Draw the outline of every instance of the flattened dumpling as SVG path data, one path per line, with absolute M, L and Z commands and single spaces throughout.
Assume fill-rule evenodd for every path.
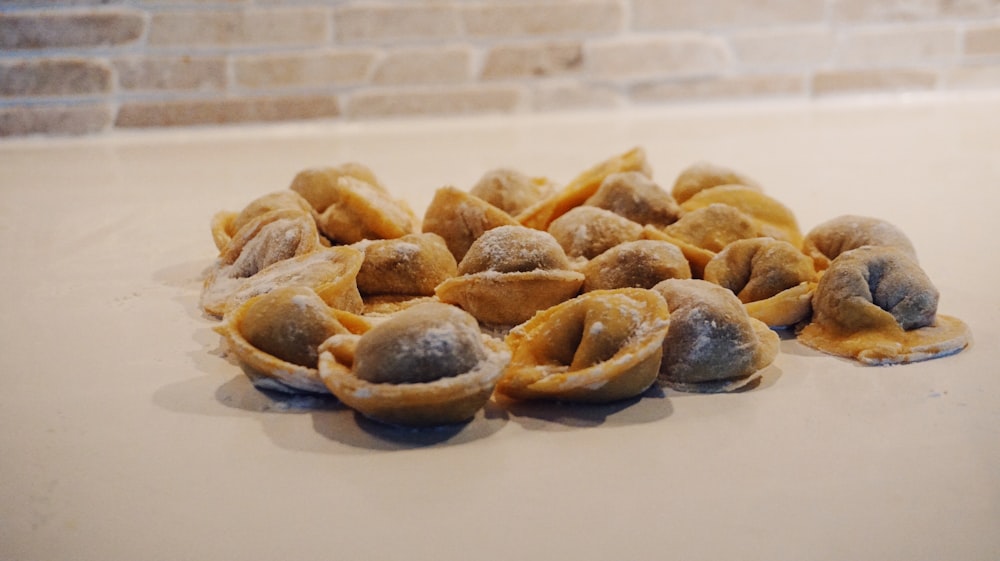
M 445 304 L 430 302 L 407 308 L 359 335 L 339 335 L 329 338 L 320 348 L 319 372 L 328 389 L 345 404 L 372 419 L 385 423 L 409 426 L 425 426 L 465 422 L 484 406 L 492 394 L 497 381 L 510 358 L 510 354 L 501 342 L 482 335 L 474 318 L 462 310 Z
M 690 265 L 679 248 L 669 242 L 652 240 L 638 240 L 617 245 L 587 262 L 580 270 L 585 276 L 583 292 L 596 290 L 622 288 L 651 288 L 662 281 L 671 278 L 692 278 Z
M 531 177 L 521 172 L 508 168 L 499 168 L 486 172 L 470 190 L 470 194 L 481 199 L 511 215 L 515 215 L 552 194 L 553 186 L 547 179 L 539 177 Z
M 730 391 L 743 387 L 759 378 L 759 371 L 774 361 L 778 351 L 779 337 L 762 322 L 749 316 L 742 304 L 731 291 L 703 280 L 688 280 L 672 279 L 661 282 L 653 288 L 666 299 L 670 312 L 670 327 L 663 342 L 663 357 L 660 369 L 660 380 L 672 388 L 682 391 L 711 393 Z
M 594 195 L 587 199 L 584 204 L 608 210 L 639 224 L 662 228 L 675 222 L 683 212 L 671 195 L 657 184 L 644 173 L 633 171 L 612 174 L 606 177 Z
M 581 206 L 568 211 L 550 224 L 548 231 L 557 241 L 569 257 L 591 259 L 621 243 L 638 240 L 642 236 L 643 226 L 607 210 L 589 206 Z
M 569 261 L 562 248 L 551 235 L 543 231 L 517 226 L 502 226 L 488 231 L 474 242 L 458 267 L 459 275 L 446 280 L 435 289 L 436 294 L 441 301 L 457 305 L 469 312 L 481 322 L 496 325 L 515 325 L 525 321 L 537 312 L 571 298 L 577 294 L 584 280 L 584 275 L 570 269 Z
M 740 185 L 761 191 L 760 184 L 748 176 L 733 169 L 708 162 L 698 162 L 686 168 L 678 175 L 671 192 L 677 202 L 683 203 L 699 192 L 711 188 L 724 185 Z
M 541 399 L 582 402 L 609 402 L 638 396 L 655 382 L 659 368 L 663 339 L 668 330 L 669 316 L 666 304 L 660 295 L 650 290 L 625 288 L 616 290 L 590 292 L 543 311 L 510 332 L 505 341 L 513 354 L 510 364 L 497 386 L 497 392 L 513 399 Z
M 437 190 L 424 215 L 422 227 L 423 231 L 441 236 L 457 261 L 462 261 L 472 244 L 485 232 L 500 226 L 520 225 L 507 212 L 471 194 L 452 187 L 445 187 Z
M 906 251 L 894 247 L 865 246 L 839 254 L 832 262 L 818 283 L 813 299 L 814 320 L 799 333 L 799 340 L 806 345 L 831 354 L 852 358 L 866 364 L 877 365 L 904 363 L 925 360 L 958 352 L 969 344 L 971 336 L 967 326 L 958 319 L 937 313 L 938 292 L 925 273 Z
M 742 212 L 753 220 L 762 235 L 791 243 L 796 248 L 801 247 L 803 239 L 794 213 L 782 203 L 756 189 L 741 185 L 725 185 L 702 190 L 691 197 L 680 206 L 684 211 L 689 212 L 715 204 L 727 204 Z
M 713 258 L 705 267 L 703 279 L 730 290 L 745 304 L 749 314 L 772 327 L 785 327 L 793 325 L 807 318 L 811 312 L 811 296 L 817 277 L 812 260 L 790 243 L 770 238 L 752 238 L 731 243 Z
M 877 218 L 853 215 L 843 215 L 820 224 L 808 232 L 803 242 L 803 251 L 814 259 L 817 270 L 825 270 L 833 259 L 845 252 L 865 246 L 883 246 L 894 247 L 902 251 L 917 262 L 917 256 L 914 247 L 903 231 L 887 221 Z
M 227 314 L 216 330 L 227 339 L 230 347 L 253 383 L 260 388 L 288 392 L 328 393 L 318 374 L 318 348 L 328 337 L 367 328 L 367 323 L 361 317 L 331 308 L 310 288 L 301 286 L 278 287 L 269 292 L 253 297 Z

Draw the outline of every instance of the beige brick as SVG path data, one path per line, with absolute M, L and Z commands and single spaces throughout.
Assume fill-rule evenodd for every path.
M 583 59 L 582 46 L 580 42 L 501 45 L 491 49 L 487 54 L 482 73 L 483 79 L 501 79 L 548 76 L 567 74 L 578 72 L 582 68 Z
M 82 48 L 116 46 L 131 44 L 139 39 L 146 24 L 142 15 L 139 11 L 115 9 L 89 12 L 0 13 L 0 49 Z
M 830 59 L 834 49 L 835 41 L 833 33 L 825 28 L 814 27 L 803 29 L 768 31 L 758 31 L 733 34 L 730 39 L 734 57 L 740 64 L 755 68 L 794 67 L 808 67 L 824 63 Z
M 925 20 L 933 18 L 939 13 L 940 6 L 945 0 L 833 0 L 831 7 L 832 18 L 836 21 L 896 21 Z
M 345 6 L 336 9 L 333 17 L 336 41 L 343 43 L 390 41 L 405 39 L 437 39 L 458 37 L 461 33 L 461 28 L 458 13 L 453 9 L 446 6 L 397 4 L 399 5 L 377 5 Z
M 468 82 L 471 72 L 471 53 L 469 47 L 456 47 L 406 49 L 389 52 L 376 68 L 373 78 L 373 83 L 385 85 L 447 83 Z
M 611 0 L 578 1 L 552 3 L 536 2 L 495 2 L 469 5 L 462 13 L 466 34 L 479 37 L 503 37 L 593 33 L 610 33 L 620 31 L 624 26 L 624 13 L 619 2 Z
M 83 104 L 66 106 L 11 106 L 0 108 L 0 136 L 20 136 L 40 134 L 53 135 L 82 135 L 95 133 L 105 130 L 110 126 L 112 118 L 112 110 L 107 104 Z
M 881 92 L 898 92 L 928 90 L 934 88 L 938 79 L 937 75 L 933 72 L 907 69 L 899 70 L 885 69 L 887 70 L 850 70 L 821 72 L 814 76 L 812 83 L 812 90 L 815 95 L 821 95 L 848 93 Z
M 978 18 L 996 17 L 1000 16 L 1000 1 L 996 0 L 942 0 L 940 9 L 942 14 L 947 17 Z
M 518 89 L 507 87 L 468 86 L 457 88 L 418 88 L 361 91 L 353 95 L 348 103 L 346 111 L 347 115 L 355 118 L 483 113 L 507 113 L 512 111 L 518 106 L 523 93 Z
M 790 24 L 817 23 L 825 19 L 825 0 L 709 0 L 687 1 L 647 0 L 633 0 L 632 28 L 641 30 L 684 29 L 729 26 L 748 26 Z
M 19 61 L 0 61 L 0 97 L 59 96 L 88 95 L 109 93 L 111 89 L 111 71 L 108 65 L 100 62 L 81 59 L 32 59 Z
M 781 96 L 804 96 L 807 92 L 807 82 L 804 76 L 798 75 L 745 75 L 716 78 L 685 80 L 670 82 L 645 84 L 637 85 L 632 89 L 631 98 L 635 101 L 646 103 L 654 103 L 678 101 L 711 100 L 730 98 L 763 98 Z
M 945 87 L 952 89 L 1000 89 L 1000 63 L 990 65 L 986 64 L 978 65 L 958 66 L 950 68 L 945 72 L 944 81 Z
M 119 86 L 126 91 L 194 90 L 223 90 L 226 85 L 226 63 L 225 58 L 217 56 L 202 57 L 180 56 L 155 56 L 153 57 L 128 57 L 114 60 L 113 65 L 117 73 Z
M 253 88 L 284 87 L 310 87 L 354 85 L 365 81 L 375 59 L 375 53 L 367 51 L 339 51 L 331 52 L 279 55 L 248 56 L 237 58 L 234 62 L 234 74 L 236 83 L 241 86 Z
M 708 36 L 693 34 L 679 34 L 671 37 L 659 37 L 647 39 L 596 42 L 588 46 L 584 53 L 586 69 L 590 75 L 603 78 L 701 76 L 718 74 L 727 66 L 728 51 L 720 40 Z
M 162 127 L 299 120 L 334 117 L 341 114 L 337 98 L 324 96 L 299 96 L 289 97 L 164 101 L 128 101 L 121 105 L 114 126 L 125 128 Z
M 966 54 L 971 55 L 1000 55 L 1000 24 L 986 27 L 971 28 L 967 30 L 964 39 L 964 49 Z
M 606 109 L 622 106 L 623 102 L 621 94 L 613 87 L 585 83 L 573 82 L 564 84 L 542 84 L 536 87 L 532 93 L 531 102 L 532 108 L 540 111 Z
M 885 29 L 859 29 L 848 31 L 843 35 L 835 61 L 842 66 L 863 66 L 940 61 L 955 57 L 957 53 L 958 30 L 950 26 L 916 27 L 908 27 Z
M 154 13 L 151 17 L 148 41 L 151 46 L 185 47 L 226 46 L 273 46 L 318 45 L 323 44 L 328 40 L 329 30 L 327 11 L 320 8 L 250 8 L 238 10 L 212 11 L 175 11 Z

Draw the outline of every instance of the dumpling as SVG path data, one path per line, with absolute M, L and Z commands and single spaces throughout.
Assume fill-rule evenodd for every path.
M 643 235 L 643 226 L 610 211 L 590 206 L 580 206 L 565 213 L 550 224 L 548 231 L 557 241 L 569 257 L 591 259 L 621 243 L 638 240 Z
M 690 263 L 693 276 L 702 279 L 704 268 L 713 257 L 730 243 L 738 240 L 759 237 L 760 231 L 753 219 L 732 206 L 716 203 L 685 214 L 675 223 L 663 229 L 646 226 L 643 232 L 643 238 L 668 241 L 678 246 Z
M 654 182 L 644 173 L 632 171 L 612 174 L 607 176 L 593 196 L 587 199 L 584 204 L 588 206 L 594 206 L 608 210 L 639 224 L 662 228 L 675 222 L 681 214 L 681 209 L 671 195 Z
M 354 246 L 362 251 L 365 256 L 357 277 L 358 290 L 364 295 L 395 295 L 432 296 L 436 286 L 445 280 L 457 275 L 457 263 L 441 237 L 433 233 L 413 234 L 390 240 L 379 240 L 362 242 Z
M 225 337 L 249 378 L 260 388 L 288 392 L 329 393 L 317 374 L 319 344 L 331 336 L 364 329 L 369 326 L 363 318 L 331 308 L 310 288 L 301 286 L 279 287 L 250 299 L 226 315 L 216 331 Z
M 650 290 L 626 288 L 615 290 L 590 292 L 543 311 L 510 332 L 505 340 L 512 353 L 510 364 L 497 386 L 497 393 L 515 399 L 542 399 L 579 402 L 609 402 L 638 396 L 653 384 L 657 377 L 663 348 L 662 341 L 668 331 L 669 315 L 666 304 L 660 295 Z
M 551 195 L 554 186 L 546 179 L 539 177 L 531 177 L 516 170 L 505 168 L 499 168 L 486 172 L 470 190 L 470 194 L 479 198 L 511 215 L 515 215 L 532 205 Z
M 355 177 L 345 175 L 339 177 L 327 195 L 332 201 L 317 219 L 317 224 L 324 235 L 336 242 L 346 244 L 354 243 L 366 239 L 389 239 L 401 237 L 415 231 L 416 218 L 405 204 L 390 197 L 387 192 Z
M 261 196 L 251 202 L 238 213 L 223 211 L 213 216 L 211 223 L 211 229 L 214 241 L 220 252 L 224 250 L 239 230 L 255 219 L 270 212 L 278 210 L 298 210 L 309 215 L 313 215 L 313 210 L 309 203 L 295 192 L 289 191 L 278 191 Z
M 597 290 L 632 287 L 637 288 L 651 288 L 661 281 L 671 278 L 691 278 L 690 265 L 679 248 L 669 242 L 652 240 L 637 240 L 616 245 L 588 262 L 579 270 L 584 274 L 585 278 L 582 290 L 586 292 Z
M 663 356 L 660 368 L 660 380 L 670 387 L 681 391 L 709 393 L 731 391 L 746 386 L 759 378 L 761 370 L 772 362 L 778 354 L 779 337 L 762 322 L 749 316 L 742 304 L 731 291 L 703 280 L 669 279 L 653 287 L 666 299 L 670 313 L 670 326 L 663 343 Z
M 761 235 L 789 242 L 797 248 L 802 246 L 802 236 L 796 218 L 790 209 L 780 202 L 756 189 L 740 185 L 725 185 L 702 190 L 685 201 L 681 206 L 684 211 L 689 212 L 717 203 L 730 205 L 750 217 L 756 223 Z
M 571 298 L 577 294 L 584 280 L 584 275 L 570 269 L 570 263 L 562 248 L 551 235 L 545 232 L 519 226 L 502 226 L 488 231 L 474 242 L 458 267 L 459 276 L 447 279 L 436 288 L 435 293 L 441 301 L 460 306 L 483 323 L 498 325 L 515 325 L 525 321 L 537 312 Z
M 803 242 L 803 251 L 813 259 L 818 270 L 824 270 L 829 266 L 830 262 L 844 252 L 864 246 L 886 246 L 898 248 L 916 262 L 917 256 L 914 247 L 904 232 L 887 221 L 877 218 L 853 215 L 843 215 L 820 224 L 808 232 Z
M 698 162 L 686 168 L 678 175 L 671 192 L 677 203 L 683 203 L 699 192 L 703 190 L 723 185 L 740 185 L 761 191 L 760 185 L 754 180 L 744 174 L 730 168 L 707 162 Z
M 615 156 L 597 164 L 583 172 L 554 194 L 531 206 L 515 216 L 518 222 L 525 226 L 545 231 L 551 222 L 571 209 L 584 204 L 587 199 L 594 195 L 606 177 L 615 173 L 635 171 L 651 177 L 652 173 L 644 151 L 640 148 L 636 147 L 620 155 Z
M 409 426 L 425 426 L 465 422 L 485 405 L 492 394 L 497 381 L 510 358 L 510 353 L 500 341 L 482 335 L 475 319 L 462 310 L 445 304 L 431 302 L 417 305 L 399 312 L 359 335 L 334 335 L 320 347 L 319 372 L 328 389 L 344 403 L 367 417 L 384 423 Z
M 866 364 L 875 365 L 905 363 L 925 360 L 958 352 L 969 344 L 971 336 L 967 326 L 959 319 L 937 313 L 938 292 L 925 273 L 906 251 L 890 246 L 864 246 L 840 254 L 831 263 L 818 283 L 813 299 L 814 316 L 812 322 L 799 333 L 799 340 L 806 345 L 831 354 L 852 358 Z
M 371 169 L 359 163 L 348 162 L 337 166 L 312 168 L 301 171 L 294 177 L 289 189 L 303 197 L 320 215 L 332 205 L 338 203 L 342 197 L 338 183 L 340 177 L 350 177 L 364 182 L 379 191 L 388 195 L 387 191 L 378 180 Z
M 300 210 L 286 209 L 267 212 L 251 220 L 237 231 L 210 269 L 204 283 L 200 303 L 203 310 L 214 315 L 222 315 L 225 311 L 226 303 L 232 293 L 240 288 L 246 279 L 252 277 L 270 265 L 297 256 L 313 252 L 322 248 L 314 220 L 310 215 Z
M 812 260 L 790 243 L 770 238 L 754 238 L 743 240 L 738 240 L 728 245 L 707 264 L 704 271 L 704 279 L 732 291 L 745 305 L 750 316 L 760 320 L 774 328 L 791 326 L 807 318 L 811 312 L 811 297 L 817 277 Z
M 443 238 L 447 246 L 457 261 L 461 261 L 475 240 L 488 230 L 501 226 L 518 225 L 517 221 L 501 209 L 473 195 L 452 187 L 445 187 L 437 190 L 424 215 L 422 227 L 424 232 L 437 234 Z

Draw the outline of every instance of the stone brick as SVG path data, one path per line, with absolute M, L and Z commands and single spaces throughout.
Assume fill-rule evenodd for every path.
M 818 23 L 825 19 L 825 0 L 709 0 L 689 1 L 633 0 L 632 27 L 639 30 L 685 29 L 699 29 L 726 26 L 749 26 Z
M 112 120 L 112 110 L 108 104 L 82 104 L 65 106 L 9 106 L 0 108 L 0 136 L 22 136 L 39 134 L 52 135 L 82 135 L 100 132 L 108 128 Z
M 154 56 L 152 57 L 128 57 L 114 60 L 113 65 L 117 73 L 119 87 L 127 91 L 192 90 L 220 91 L 226 88 L 226 61 L 224 57 L 214 56 L 202 57 L 180 56 Z
M 502 79 L 550 76 L 579 72 L 583 63 L 582 46 L 580 42 L 501 45 L 491 49 L 487 54 L 482 73 L 483 79 Z
M 571 110 L 586 110 L 615 108 L 623 105 L 622 95 L 614 88 L 602 85 L 574 82 L 562 84 L 540 84 L 532 91 L 531 104 L 533 109 L 542 111 Z
M 835 59 L 838 64 L 846 66 L 864 66 L 939 61 L 954 57 L 957 53 L 957 29 L 950 26 L 908 27 L 885 29 L 863 29 L 847 31 L 842 36 L 842 40 Z
M 392 41 L 404 39 L 436 39 L 457 37 L 462 33 L 457 11 L 446 6 L 397 4 L 399 5 L 375 5 L 345 6 L 335 9 L 333 18 L 335 30 L 335 37 L 338 42 L 345 43 Z
M 518 106 L 522 96 L 521 90 L 510 87 L 469 86 L 458 88 L 418 88 L 383 90 L 367 90 L 356 93 L 349 100 L 346 111 L 347 116 L 358 118 L 427 115 L 453 115 L 457 114 L 511 112 Z
M 63 13 L 54 12 L 0 13 L 0 49 L 88 48 L 126 45 L 137 41 L 142 34 L 145 24 L 143 15 L 136 10 L 117 10 Z
M 121 105 L 114 126 L 125 128 L 183 126 L 297 120 L 334 117 L 340 114 L 339 103 L 335 97 L 319 96 L 302 96 L 298 97 L 282 97 L 164 101 L 127 101 Z
M 796 67 L 808 67 L 825 63 L 830 59 L 834 49 L 835 41 L 833 33 L 826 28 L 815 27 L 802 29 L 783 29 L 776 31 L 756 31 L 731 34 L 729 41 L 733 51 L 734 58 L 741 64 L 753 68 Z
M 942 0 L 833 0 L 831 7 L 832 18 L 836 21 L 849 21 L 853 22 L 926 20 L 934 17 L 938 14 Z
M 896 92 L 929 90 L 936 86 L 938 79 L 936 72 L 904 69 L 900 70 L 887 69 L 885 70 L 836 70 L 820 72 L 813 77 L 812 84 L 813 94 L 821 96 L 831 94 L 877 92 Z
M 728 52 L 724 44 L 719 40 L 708 36 L 695 34 L 678 34 L 670 37 L 659 37 L 647 39 L 597 42 L 590 44 L 584 53 L 586 69 L 590 75 L 603 78 L 703 76 L 718 74 L 727 66 Z
M 964 39 L 964 46 L 965 54 L 970 55 L 1000 55 L 1000 24 L 987 27 L 979 27 L 967 29 Z
M 455 83 L 469 80 L 471 72 L 471 54 L 468 47 L 457 47 L 405 49 L 389 52 L 376 68 L 373 78 L 373 83 L 385 85 L 444 83 Z
M 286 46 L 301 45 L 312 46 L 326 43 L 329 36 L 329 24 L 326 10 L 319 8 L 251 8 L 239 10 L 212 11 L 206 10 L 197 11 L 191 10 L 152 13 L 148 41 L 153 46 L 187 47 L 226 46 Z
M 950 68 L 945 72 L 944 81 L 945 87 L 952 89 L 1000 89 L 1000 63 L 992 64 L 958 66 Z
M 807 81 L 803 75 L 744 75 L 705 79 L 697 79 L 658 83 L 639 84 L 632 89 L 631 96 L 633 100 L 645 103 L 655 103 L 679 101 L 714 100 L 728 98 L 757 98 L 803 96 L 807 93 Z
M 505 37 L 574 34 L 604 34 L 620 31 L 624 26 L 624 13 L 619 2 L 611 0 L 584 1 L 551 3 L 535 2 L 485 3 L 469 5 L 462 13 L 466 33 L 471 36 L 484 37 Z
M 365 82 L 375 59 L 375 53 L 367 51 L 339 51 L 333 52 L 279 55 L 266 55 L 239 57 L 234 62 L 234 74 L 236 83 L 241 86 L 255 88 L 282 87 L 312 87 L 352 85 Z
M 106 94 L 111 91 L 111 70 L 106 64 L 82 59 L 28 59 L 30 60 L 0 61 L 0 97 L 23 97 L 36 96 L 40 97 Z

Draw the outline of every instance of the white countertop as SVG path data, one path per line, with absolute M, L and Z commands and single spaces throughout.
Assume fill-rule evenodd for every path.
M 140 133 L 68 140 L 25 139 L 0 144 L 0 559 L 43 560 L 500 560 L 790 559 L 801 560 L 994 560 L 1000 558 L 1000 298 L 995 284 L 1000 276 L 1000 98 L 904 99 L 806 105 L 703 106 L 611 114 L 493 117 L 437 122 L 278 126 Z M 899 367 L 871 368 L 819 354 L 787 339 L 759 389 L 732 395 L 690 395 L 670 391 L 614 406 L 523 405 L 508 411 L 491 406 L 465 427 L 416 432 L 380 427 L 329 401 L 273 399 L 254 390 L 238 368 L 221 356 L 221 340 L 197 308 L 201 274 L 215 256 L 208 220 L 219 209 L 237 210 L 257 196 L 285 188 L 300 169 L 355 160 L 371 166 L 389 188 L 422 212 L 436 188 L 449 184 L 468 189 L 483 171 L 503 165 L 564 182 L 587 166 L 636 145 L 645 146 L 657 180 L 668 188 L 682 167 L 703 159 L 741 169 L 796 212 L 803 231 L 840 214 L 867 214 L 890 220 L 909 234 L 941 296 L 939 311 L 965 319 L 974 333 L 974 346 L 953 357 Z

